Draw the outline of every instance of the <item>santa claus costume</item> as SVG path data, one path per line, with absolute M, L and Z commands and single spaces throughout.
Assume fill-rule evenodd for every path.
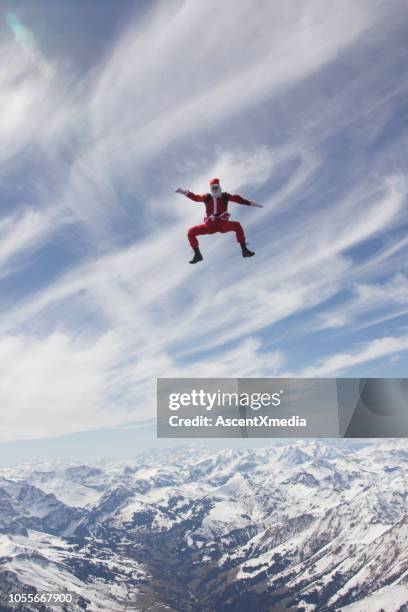
M 233 195 L 222 191 L 219 179 L 215 178 L 209 181 L 210 189 L 210 193 L 200 195 L 180 188 L 175 191 L 186 196 L 196 202 L 204 202 L 206 209 L 206 216 L 204 219 L 204 223 L 190 228 L 187 235 L 190 244 L 194 251 L 194 256 L 190 263 L 195 264 L 203 259 L 202 255 L 200 251 L 197 236 L 218 233 L 235 232 L 237 241 L 241 247 L 243 257 L 252 257 L 255 253 L 249 250 L 246 245 L 244 232 L 240 223 L 229 220 L 231 216 L 228 211 L 228 203 L 232 202 L 248 206 L 263 207 L 252 200 L 248 200 L 239 195 Z

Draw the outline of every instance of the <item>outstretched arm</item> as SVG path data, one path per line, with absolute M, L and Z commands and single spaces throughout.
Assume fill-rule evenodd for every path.
M 229 195 L 229 201 L 244 205 L 256 207 L 263 207 L 262 205 L 255 202 L 251 200 L 248 200 L 237 194 L 233 195 Z
M 203 202 L 205 201 L 205 197 L 204 195 L 196 194 L 188 190 L 185 190 L 181 188 L 176 189 L 176 193 L 178 193 L 182 194 L 191 199 L 197 202 Z

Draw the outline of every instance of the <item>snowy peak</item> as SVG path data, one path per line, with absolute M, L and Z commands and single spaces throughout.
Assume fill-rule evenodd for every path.
M 307 440 L 269 448 L 214 450 L 197 447 L 145 453 L 127 462 L 104 461 L 93 465 L 53 464 L 15 466 L 0 470 L 0 548 L 4 562 L 0 571 L 0 584 L 12 588 L 54 589 L 63 585 L 82 596 L 89 609 L 122 610 L 124 601 L 131 601 L 136 609 L 145 607 L 147 594 L 150 607 L 157 609 L 196 609 L 197 601 L 204 602 L 207 610 L 242 609 L 242 593 L 245 593 L 245 609 L 295 609 L 309 612 L 365 609 L 366 600 L 374 611 L 376 598 L 382 602 L 391 593 L 408 606 L 401 589 L 407 588 L 408 566 L 408 511 L 407 470 L 404 445 L 387 440 L 367 445 Z
M 313 456 L 303 451 L 297 446 L 287 446 L 282 452 L 279 457 L 279 463 L 286 463 L 292 465 L 301 465 L 312 460 Z

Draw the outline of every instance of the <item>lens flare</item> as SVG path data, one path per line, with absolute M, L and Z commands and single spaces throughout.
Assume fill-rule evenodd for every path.
M 44 76 L 48 77 L 52 76 L 53 70 L 51 65 L 45 58 L 42 52 L 41 52 L 33 31 L 28 28 L 21 22 L 16 14 L 12 13 L 6 13 L 5 20 L 8 26 L 13 33 L 16 41 L 37 68 L 41 71 Z

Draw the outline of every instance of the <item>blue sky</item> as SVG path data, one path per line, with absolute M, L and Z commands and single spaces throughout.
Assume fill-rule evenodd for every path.
M 406 40 L 408 9 L 404 1 L 363 0 L 328 3 L 324 0 L 273 1 L 253 0 L 151 2 L 62 0 L 54 2 L 1 1 L 0 150 L 0 352 L 1 440 L 8 445 L 19 440 L 50 438 L 147 422 L 155 416 L 155 377 L 405 376 L 408 350 L 407 121 Z M 212 176 L 219 176 L 224 189 L 264 203 L 264 209 L 230 208 L 234 218 L 241 221 L 256 257 L 244 261 L 231 235 L 216 235 L 201 239 L 204 263 L 189 267 L 188 227 L 202 221 L 201 206 L 173 192 L 179 186 L 203 193 Z

